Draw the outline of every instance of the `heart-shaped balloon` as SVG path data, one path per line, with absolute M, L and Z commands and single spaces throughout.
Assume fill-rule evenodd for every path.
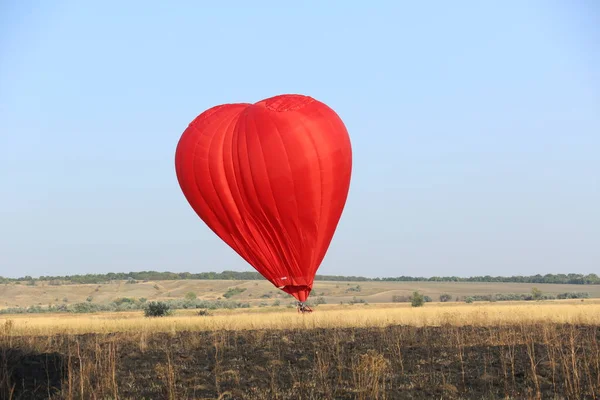
M 301 95 L 280 95 L 254 103 L 226 104 L 213 107 L 197 116 L 183 133 L 177 146 L 175 158 L 177 178 L 187 201 L 208 227 L 260 273 L 277 287 L 304 303 L 312 289 L 314 277 L 327 251 L 343 211 L 348 194 L 352 167 L 352 150 L 347 130 L 341 119 L 330 107 L 310 97 Z

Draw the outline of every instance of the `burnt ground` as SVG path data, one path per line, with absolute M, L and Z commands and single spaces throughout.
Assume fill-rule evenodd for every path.
M 467 399 L 541 398 L 588 399 L 600 398 L 600 326 L 534 325 L 481 328 L 471 327 L 407 327 L 294 330 L 287 331 L 183 332 L 172 334 L 122 334 L 13 338 L 0 349 L 0 398 L 29 399 L 254 399 Z

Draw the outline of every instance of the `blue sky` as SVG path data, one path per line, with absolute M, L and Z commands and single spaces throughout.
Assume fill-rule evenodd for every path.
M 1 1 L 0 6 L 0 276 L 75 274 L 142 270 L 199 271 L 247 270 L 251 268 L 204 226 L 189 207 L 178 186 L 174 170 L 174 151 L 181 133 L 195 116 L 216 103 L 252 102 L 281 93 L 303 93 L 314 97 L 334 107 L 346 124 L 354 147 L 354 172 L 347 206 L 320 273 L 370 276 L 499 275 L 600 271 L 600 6 L 594 1 L 463 1 L 451 2 L 355 1 L 215 1 L 101 1 Z

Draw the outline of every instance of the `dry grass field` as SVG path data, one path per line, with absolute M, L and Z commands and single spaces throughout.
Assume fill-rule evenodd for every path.
M 197 316 L 198 310 L 176 310 L 172 316 L 161 318 L 145 318 L 142 311 L 122 312 L 106 312 L 87 314 L 21 314 L 0 316 L 0 325 L 10 320 L 10 334 L 17 336 L 44 336 L 62 334 L 110 333 L 123 332 L 144 332 L 148 333 L 163 332 L 270 329 L 268 330 L 296 329 L 372 327 L 383 327 L 391 325 L 430 326 L 466 326 L 496 326 L 500 325 L 544 322 L 600 325 L 600 298 L 584 300 L 559 300 L 536 302 L 485 302 L 469 304 L 461 303 L 428 303 L 424 307 L 414 308 L 410 304 L 346 305 L 319 305 L 312 314 L 298 315 L 296 309 L 273 307 L 210 311 L 207 317 Z
M 600 397 L 600 299 L 533 302 L 463 303 L 427 303 L 415 309 L 406 304 L 319 305 L 312 314 L 298 314 L 294 308 L 274 307 L 211 311 L 209 316 L 198 316 L 195 310 L 179 310 L 169 317 L 147 318 L 140 312 L 81 314 L 4 315 L 0 317 L 0 398 L 13 399 L 388 399 L 594 399 Z
M 89 298 L 95 303 L 106 304 L 118 298 L 126 297 L 153 300 L 182 299 L 189 291 L 195 293 L 199 299 L 214 300 L 222 298 L 229 288 L 246 289 L 241 293 L 234 295 L 231 300 L 248 302 L 254 305 L 264 302 L 271 303 L 275 300 L 292 301 L 292 298 L 274 287 L 271 283 L 263 280 L 253 281 L 218 280 L 173 280 L 169 281 L 153 281 L 128 284 L 124 280 L 105 284 L 79 284 L 54 286 L 44 282 L 37 282 L 35 286 L 11 284 L 0 285 L 0 307 L 26 307 L 36 305 L 46 306 L 50 304 L 71 304 L 84 302 Z M 569 292 L 588 292 L 592 298 L 600 298 L 600 285 L 532 284 L 510 283 L 431 282 L 358 282 L 316 281 L 310 297 L 323 297 L 327 303 L 348 302 L 355 297 L 373 303 L 387 303 L 392 301 L 393 296 L 410 296 L 415 289 L 435 300 L 439 299 L 439 294 L 448 293 L 454 299 L 458 296 L 483 295 L 499 293 L 530 293 L 533 286 L 545 293 L 554 294 Z M 358 286 L 361 291 L 352 291 Z

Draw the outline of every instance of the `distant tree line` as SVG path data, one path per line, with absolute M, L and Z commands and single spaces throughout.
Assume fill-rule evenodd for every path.
M 95 274 L 56 276 L 42 276 L 35 278 L 28 276 L 17 278 L 6 278 L 0 277 L 0 283 L 18 282 L 33 285 L 36 281 L 45 282 L 51 285 L 70 284 L 98 284 L 113 281 L 127 280 L 129 284 L 139 281 L 178 280 L 196 279 L 201 280 L 261 280 L 265 279 L 257 272 L 251 271 L 240 272 L 236 271 L 191 273 L 187 272 L 177 273 L 172 272 L 140 271 L 138 272 Z M 440 277 L 435 276 L 430 278 L 405 276 L 377 278 L 370 278 L 358 276 L 316 275 L 315 280 L 320 281 L 373 281 L 434 282 L 487 282 L 557 284 L 600 284 L 600 277 L 596 274 L 552 274 L 525 276 L 490 276 L 456 277 L 458 276 Z
M 369 279 L 375 281 L 418 281 L 441 282 L 492 282 L 515 283 L 534 283 L 557 284 L 600 284 L 600 277 L 595 274 L 552 274 L 525 276 L 512 276 L 508 277 L 502 276 L 492 276 L 488 275 L 484 276 L 462 277 L 453 276 L 447 277 L 438 277 L 436 276 L 428 278 L 404 276 L 399 277 L 381 278 Z

